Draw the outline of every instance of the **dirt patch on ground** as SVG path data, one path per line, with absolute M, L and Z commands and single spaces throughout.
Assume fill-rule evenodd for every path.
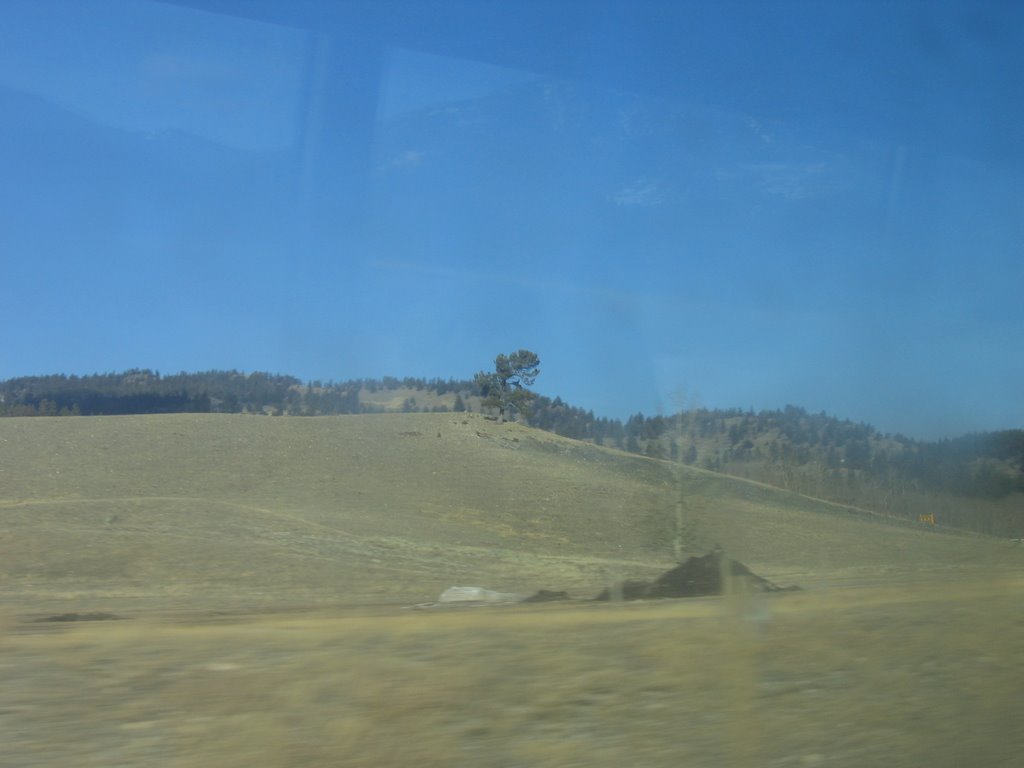
M 94 612 L 90 613 L 68 613 L 53 615 L 35 619 L 34 621 L 38 623 L 45 622 L 66 622 L 89 621 L 100 621 L 121 620 L 125 618 L 111 613 L 99 612 Z
M 717 547 L 705 555 L 691 557 L 681 564 L 663 573 L 653 581 L 637 580 L 627 580 L 604 590 L 592 599 L 596 601 L 623 600 L 635 600 L 711 596 L 724 594 L 726 580 L 732 583 L 731 589 L 749 592 L 774 592 L 797 591 L 801 587 L 795 586 L 782 587 L 754 573 L 744 563 L 726 557 L 721 547 Z M 535 603 L 573 600 L 566 592 L 543 589 L 520 602 Z
M 615 598 L 629 600 L 708 596 L 722 594 L 724 582 L 727 578 L 739 583 L 745 591 L 762 592 L 796 591 L 799 587 L 781 587 L 766 579 L 755 574 L 741 562 L 727 558 L 721 548 L 717 547 L 706 555 L 690 558 L 678 566 L 664 573 L 653 581 L 627 580 L 614 589 L 604 589 L 594 600 L 605 601 Z

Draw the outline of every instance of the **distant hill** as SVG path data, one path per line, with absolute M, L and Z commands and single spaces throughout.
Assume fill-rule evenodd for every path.
M 0 85 L 0 114 L 4 115 L 5 140 L 0 143 L 0 163 L 9 177 L 19 181 L 0 193 L 45 198 L 47 206 L 38 206 L 36 226 L 45 237 L 53 210 L 61 210 L 64 231 L 89 232 L 85 224 L 114 210 L 130 211 L 137 215 L 156 211 L 182 228 L 198 226 L 212 216 L 227 223 L 236 220 L 239 203 L 265 213 L 268 221 L 277 219 L 290 191 L 280 181 L 289 178 L 289 158 L 286 152 L 249 152 L 177 131 L 141 132 L 105 125 L 37 95 Z M 213 258 L 205 267 L 219 273 L 228 268 Z M 102 197 L 95 193 L 96 178 L 106 180 Z
M 118 611 L 148 606 L 232 607 L 428 601 L 448 586 L 467 584 L 526 594 L 546 587 L 589 598 L 619 578 L 652 578 L 688 554 L 702 554 L 718 543 L 761 575 L 783 585 L 873 580 L 894 571 L 927 573 L 930 568 L 987 568 L 995 559 L 1018 557 L 1018 548 L 995 539 L 891 519 L 725 475 L 596 446 L 514 423 L 499 424 L 478 414 L 409 413 L 305 418 L 257 418 L 225 414 L 177 414 L 83 418 L 0 419 L 0 544 L 0 594 L 5 604 L 32 604 L 34 610 Z
M 880 432 L 873 427 L 792 406 L 773 411 L 691 409 L 669 416 L 636 414 L 625 421 L 600 417 L 555 398 L 537 396 L 524 423 L 555 434 L 671 462 L 752 479 L 792 491 L 913 520 L 932 515 L 938 523 L 1014 538 L 1024 535 L 1024 430 L 1007 430 L 929 443 Z M 156 371 L 140 369 L 80 377 L 60 375 L 15 378 L 0 382 L 0 416 L 114 415 L 174 413 L 237 413 L 298 416 L 383 413 L 480 413 L 481 399 L 472 382 L 453 379 L 394 378 L 304 382 L 293 376 L 257 372 L 217 371 L 163 375 Z

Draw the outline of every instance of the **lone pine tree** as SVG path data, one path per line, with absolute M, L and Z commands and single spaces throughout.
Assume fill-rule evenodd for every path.
M 481 371 L 476 374 L 474 383 L 482 398 L 483 406 L 498 408 L 500 421 L 504 421 L 507 413 L 528 413 L 528 403 L 536 395 L 525 388 L 532 385 L 539 374 L 540 359 L 537 354 L 529 350 L 521 349 L 509 355 L 499 354 L 495 360 L 495 370 L 491 372 Z

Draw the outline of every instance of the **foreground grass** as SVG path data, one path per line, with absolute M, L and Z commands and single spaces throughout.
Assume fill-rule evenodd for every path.
M 850 589 L 788 595 L 637 604 L 496 608 L 438 612 L 394 611 L 381 615 L 270 615 L 176 622 L 155 620 L 51 625 L 12 621 L 0 642 L 4 686 L 0 690 L 0 766 L 240 766 L 868 766 L 1018 766 L 1024 745 L 1021 717 L 1024 706 L 1024 586 L 1017 575 L 998 583 L 949 581 L 912 587 Z

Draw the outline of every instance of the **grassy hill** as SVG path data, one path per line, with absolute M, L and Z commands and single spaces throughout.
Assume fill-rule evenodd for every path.
M 590 597 L 612 580 L 651 577 L 675 563 L 677 520 L 682 520 L 682 554 L 702 553 L 717 542 L 760 574 L 782 583 L 816 584 L 949 567 L 982 567 L 1021 559 L 1006 542 L 903 523 L 739 479 L 578 442 L 516 424 L 498 424 L 477 414 L 415 413 L 299 418 L 278 418 L 220 414 L 2 419 L 0 425 L 0 596 L 8 605 L 103 610 L 150 607 L 196 609 L 423 602 L 455 583 L 526 593 L 542 588 L 569 590 L 575 596 Z
M 1004 538 L 1020 538 L 1024 533 L 1024 430 L 1001 430 L 930 442 L 880 432 L 873 427 L 788 405 L 780 410 L 704 409 L 691 405 L 671 416 L 634 414 L 625 422 L 601 417 L 556 398 L 536 396 L 524 423 L 556 434 L 657 459 L 667 459 L 911 521 L 927 515 L 940 524 Z M 279 374 L 225 370 L 165 375 L 146 369 L 132 369 L 121 373 L 32 376 L 0 381 L 0 417 L 200 413 L 311 416 L 375 413 L 488 413 L 473 381 L 450 379 L 394 378 L 302 382 L 296 377 Z
M 1018 717 L 1024 626 L 1019 620 L 1024 548 L 1002 540 L 896 521 L 731 477 L 599 447 L 475 415 L 417 413 L 306 418 L 194 415 L 0 419 L 0 640 L 5 678 L 0 694 L 3 766 L 261 766 L 482 766 L 761 765 L 1017 766 L 1023 746 Z M 682 518 L 683 554 L 702 553 L 716 542 L 768 579 L 811 588 L 795 594 L 621 604 L 595 602 L 462 611 L 403 611 L 394 606 L 430 601 L 456 583 L 526 593 L 545 587 L 591 597 L 614 579 L 653 576 L 675 562 L 677 517 Z M 55 613 L 114 613 L 132 621 L 43 622 Z

